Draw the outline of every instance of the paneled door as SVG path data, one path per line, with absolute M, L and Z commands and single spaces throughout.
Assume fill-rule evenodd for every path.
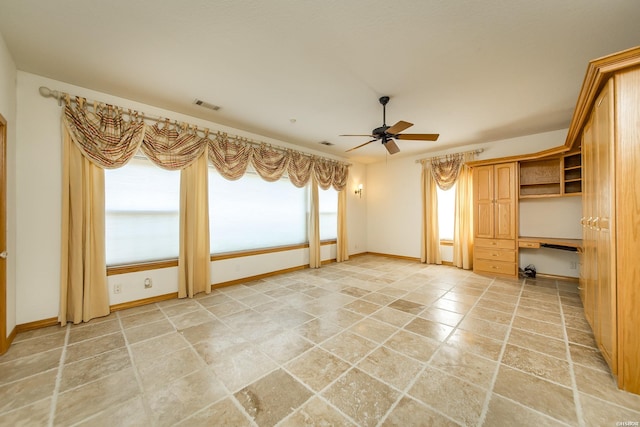
M 473 182 L 476 206 L 476 211 L 474 215 L 474 222 L 475 236 L 481 238 L 488 238 L 490 239 L 494 237 L 494 170 L 492 165 L 478 167 L 474 169 L 474 177 Z
M 495 164 L 495 239 L 516 239 L 516 204 L 517 200 L 515 192 L 519 185 L 515 182 L 516 176 L 516 170 L 515 163 Z
M 594 148 L 598 166 L 597 173 L 596 216 L 593 220 L 593 227 L 596 231 L 597 283 L 596 309 L 599 321 L 595 331 L 600 342 L 603 355 L 609 364 L 613 373 L 617 374 L 617 355 L 616 348 L 617 344 L 616 315 L 616 273 L 612 257 L 612 242 L 615 223 L 612 219 L 614 196 L 614 179 L 613 151 L 615 144 L 613 111 L 614 113 L 613 79 L 610 79 L 607 85 L 603 88 L 594 108 L 595 144 Z

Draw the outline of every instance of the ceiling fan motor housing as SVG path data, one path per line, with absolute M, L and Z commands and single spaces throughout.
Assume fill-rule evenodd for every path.
M 388 126 L 382 126 L 377 128 L 372 131 L 372 135 L 377 139 L 381 139 L 386 134 L 386 130 L 390 127 Z

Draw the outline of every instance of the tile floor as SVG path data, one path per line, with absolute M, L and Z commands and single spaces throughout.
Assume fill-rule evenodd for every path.
M 118 312 L 83 325 L 47 328 L 19 334 L 9 351 L 0 358 L 0 425 L 184 426 L 315 426 L 548 425 L 613 426 L 640 421 L 640 396 L 618 391 L 597 349 L 583 314 L 576 283 L 547 280 L 507 280 L 484 277 L 450 267 L 424 265 L 413 262 L 367 255 L 316 270 L 305 270 L 220 289 L 192 300 L 173 300 Z

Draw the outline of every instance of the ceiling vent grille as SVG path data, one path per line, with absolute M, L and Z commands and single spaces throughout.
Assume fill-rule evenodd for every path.
M 200 106 L 214 111 L 218 111 L 221 107 L 207 102 L 199 99 L 195 99 L 194 102 L 194 104 Z

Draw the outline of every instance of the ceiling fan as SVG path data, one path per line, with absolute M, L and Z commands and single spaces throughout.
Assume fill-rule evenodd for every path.
M 440 134 L 401 134 L 402 131 L 414 125 L 405 121 L 400 121 L 392 126 L 386 126 L 386 105 L 390 98 L 387 96 L 383 96 L 378 99 L 383 108 L 383 125 L 373 130 L 371 134 L 363 135 L 356 135 L 352 134 L 339 136 L 352 136 L 371 137 L 373 139 L 365 143 L 345 151 L 349 152 L 367 145 L 373 142 L 380 140 L 390 154 L 394 154 L 401 151 L 393 139 L 404 140 L 436 141 Z

